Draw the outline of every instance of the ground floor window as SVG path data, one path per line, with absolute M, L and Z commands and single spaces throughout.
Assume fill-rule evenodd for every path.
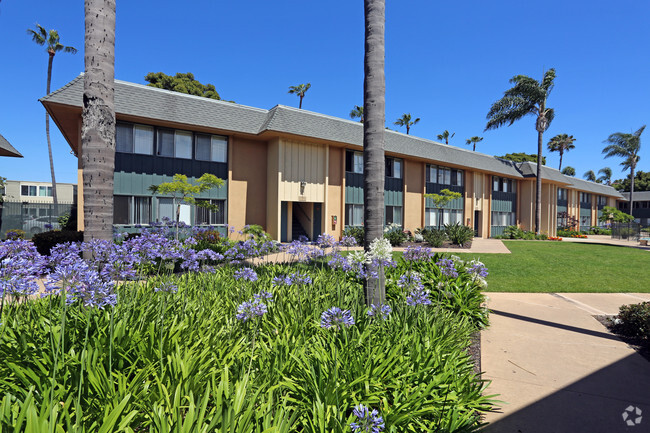
M 402 225 L 402 206 L 385 206 L 385 224 L 388 225 L 393 224 Z
M 581 216 L 580 219 L 581 230 L 586 230 L 591 227 L 591 216 Z
M 195 225 L 222 225 L 226 224 L 226 200 L 196 200 L 197 204 L 195 214 Z M 204 203 L 208 203 L 212 206 L 216 206 L 216 208 L 211 208 L 199 206 Z
M 492 211 L 492 221 L 491 226 L 507 226 L 516 225 L 516 212 L 504 212 Z
M 345 224 L 348 226 L 359 226 L 363 225 L 363 220 L 364 206 L 357 204 L 345 204 L 345 213 L 346 217 Z
M 127 196 L 114 195 L 114 224 L 134 225 L 135 224 L 149 224 L 151 221 L 151 197 Z
M 442 218 L 442 227 L 447 224 L 451 224 L 460 223 L 462 224 L 463 220 L 463 211 L 455 209 L 445 209 L 439 210 L 435 208 L 427 208 L 425 214 L 425 225 L 429 227 L 438 227 L 440 223 L 440 218 Z

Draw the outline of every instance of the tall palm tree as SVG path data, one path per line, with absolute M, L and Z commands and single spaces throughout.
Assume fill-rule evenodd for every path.
M 466 144 L 469 145 L 473 145 L 473 151 L 475 151 L 476 145 L 477 143 L 482 141 L 483 139 L 483 137 L 474 136 L 466 140 Z
M 84 219 L 84 240 L 101 239 L 112 240 L 115 142 L 114 75 L 115 47 L 115 0 L 84 0 L 85 16 L 85 33 L 84 56 L 85 69 L 81 135 L 82 139 L 81 153 L 83 176 Z
M 443 139 L 448 146 L 449 143 L 449 138 L 454 138 L 452 137 L 456 134 L 455 133 L 451 133 L 447 130 L 446 130 L 441 133 L 442 134 L 437 135 L 437 139 L 442 141 Z
M 416 124 L 420 121 L 420 117 L 413 120 L 410 113 L 405 113 L 393 123 L 398 126 L 405 126 L 406 128 L 406 134 L 408 135 L 410 131 L 410 127 Z
M 518 120 L 530 115 L 536 118 L 536 130 L 538 134 L 538 140 L 536 186 L 535 229 L 536 234 L 540 234 L 542 181 L 541 177 L 543 134 L 548 128 L 554 117 L 554 110 L 547 107 L 547 99 L 553 89 L 555 76 L 555 69 L 548 69 L 540 82 L 525 75 L 515 75 L 509 82 L 515 85 L 504 92 L 504 96 L 493 104 L 487 115 L 488 121 L 485 130 L 495 129 L 507 124 L 509 126 Z
M 558 170 L 561 170 L 562 165 L 563 153 L 575 148 L 575 144 L 574 146 L 573 143 L 576 139 L 572 135 L 564 134 L 559 134 L 548 140 L 547 147 L 549 151 L 554 152 L 559 152 L 560 156 L 559 166 Z
M 596 182 L 597 178 L 596 175 L 593 170 L 589 170 L 583 174 L 583 178 L 584 178 L 589 181 L 594 182 Z
M 625 170 L 630 169 L 631 174 L 630 203 L 630 215 L 633 215 L 634 208 L 633 196 L 634 190 L 635 172 L 636 166 L 639 160 L 639 154 L 641 146 L 640 137 L 647 125 L 644 125 L 632 134 L 618 132 L 610 135 L 604 142 L 609 144 L 602 150 L 606 158 L 615 156 L 625 158 L 621 164 Z
M 604 183 L 607 185 L 611 185 L 611 180 L 613 173 L 612 169 L 609 167 L 604 167 L 598 171 L 599 174 L 603 174 L 596 180 L 600 183 Z
M 561 172 L 563 174 L 567 176 L 575 176 L 576 173 L 575 168 L 574 168 L 570 166 L 566 166 Z
M 365 34 L 364 73 L 364 140 L 364 226 L 365 230 L 364 249 L 368 252 L 372 240 L 383 238 L 384 216 L 384 187 L 385 165 L 384 153 L 385 127 L 385 0 L 364 0 Z M 366 301 L 368 305 L 374 304 L 379 305 L 385 301 L 385 283 L 383 278 L 370 278 L 366 286 Z
M 362 106 L 355 105 L 353 109 L 351 110 L 350 114 L 350 118 L 353 119 L 359 118 L 360 123 L 363 123 L 364 119 L 364 107 Z
M 47 74 L 46 95 L 50 93 L 53 61 L 56 53 L 61 51 L 73 54 L 77 52 L 76 48 L 69 46 L 65 46 L 60 43 L 60 39 L 57 31 L 52 29 L 48 31 L 37 23 L 35 29 L 28 29 L 27 32 L 35 43 L 40 46 L 45 46 L 49 57 Z M 55 211 L 58 215 L 58 202 L 55 173 L 53 160 L 49 122 L 49 114 L 46 109 L 45 117 L 46 137 L 47 141 L 50 167 L 52 183 L 52 191 Z
M 299 98 L 299 109 L 303 108 L 302 107 L 303 98 L 304 98 L 306 92 L 310 89 L 311 85 L 312 84 L 309 83 L 305 84 L 300 84 L 297 86 L 290 86 L 289 89 L 288 93 L 291 94 L 296 94 Z

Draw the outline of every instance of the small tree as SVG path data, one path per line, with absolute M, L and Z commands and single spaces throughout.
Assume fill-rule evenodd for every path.
M 454 137 L 455 135 L 455 133 L 451 133 L 447 130 L 446 130 L 442 133 L 437 135 L 437 139 L 445 142 L 445 144 L 449 145 L 449 139 Z
M 570 166 L 566 166 L 562 171 L 561 173 L 568 176 L 575 176 L 576 173 L 575 168 L 574 168 Z
M 289 89 L 288 93 L 291 94 L 296 94 L 299 98 L 299 109 L 303 108 L 302 107 L 303 98 L 304 98 L 306 92 L 310 89 L 311 85 L 312 84 L 309 83 L 305 84 L 300 84 L 297 86 L 290 86 Z
M 213 210 L 217 210 L 217 206 L 206 203 L 196 203 L 195 196 L 216 187 L 220 187 L 224 184 L 223 180 L 209 173 L 205 173 L 197 179 L 198 184 L 191 184 L 186 175 L 178 174 L 174 174 L 172 182 L 165 182 L 158 185 L 150 185 L 149 190 L 154 194 L 171 195 L 173 200 L 173 205 L 176 210 L 176 224 L 175 237 L 178 241 L 178 227 L 180 219 L 180 207 L 182 202 L 207 208 Z
M 364 119 L 364 109 L 363 105 L 361 106 L 355 105 L 354 107 L 349 114 L 351 119 L 355 119 L 358 118 L 360 123 L 363 123 Z
M 416 124 L 420 121 L 420 118 L 415 118 L 417 119 L 412 120 L 412 117 L 410 113 L 405 113 L 393 123 L 398 126 L 405 126 L 406 128 L 406 134 L 408 135 L 410 131 L 410 127 Z
M 604 206 L 602 210 L 602 215 L 598 218 L 599 222 L 605 223 L 610 221 L 613 222 L 627 223 L 633 221 L 634 217 L 631 215 L 623 212 L 613 207 L 608 206 Z
M 461 198 L 463 194 L 456 192 L 451 191 L 448 189 L 442 189 L 439 194 L 433 193 L 429 194 L 425 194 L 425 197 L 433 200 L 433 204 L 436 209 L 438 209 L 438 227 L 442 227 L 442 209 L 450 202 L 455 199 Z
M 466 144 L 469 145 L 473 145 L 473 151 L 475 151 L 476 145 L 478 143 L 483 140 L 483 137 L 474 136 L 466 140 Z

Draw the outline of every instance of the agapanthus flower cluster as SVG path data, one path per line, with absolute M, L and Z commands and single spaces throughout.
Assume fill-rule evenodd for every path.
M 155 292 L 172 293 L 177 293 L 178 289 L 177 285 L 174 284 L 170 281 L 163 281 L 155 288 L 154 289 Z
M 383 419 L 378 413 L 376 409 L 371 410 L 367 407 L 363 405 L 356 405 L 352 413 L 357 417 L 357 421 L 351 423 L 350 426 L 353 432 L 378 433 L 382 432 L 385 426 Z
M 324 234 L 319 235 L 316 241 L 317 245 L 323 248 L 333 247 L 334 246 L 336 242 L 334 237 L 333 236 L 326 233 L 322 233 Z
M 433 252 L 431 248 L 419 246 L 414 247 L 409 245 L 403 253 L 403 258 L 408 261 L 426 261 L 430 260 L 434 257 L 435 253 Z
M 312 283 L 312 278 L 308 275 L 296 273 L 288 275 L 275 277 L 273 280 L 273 283 L 278 286 L 285 285 L 289 286 L 294 285 L 304 285 Z
M 397 284 L 399 287 L 405 290 L 410 290 L 406 298 L 406 303 L 411 306 L 422 305 L 430 305 L 431 301 L 429 298 L 429 290 L 425 289 L 419 273 L 410 271 L 401 276 Z
M 487 267 L 481 262 L 477 260 L 472 260 L 469 264 L 470 265 L 466 270 L 467 273 L 473 276 L 480 278 L 485 278 L 489 275 Z
M 263 302 L 263 298 L 261 295 L 255 297 L 252 299 L 243 303 L 238 306 L 237 311 L 236 318 L 242 322 L 246 322 L 254 318 L 262 316 L 268 312 L 268 306 Z
M 458 278 L 458 273 L 455 267 L 454 261 L 451 259 L 443 259 L 445 258 L 439 260 L 436 264 L 439 268 L 442 274 L 442 275 L 446 276 L 450 278 Z
M 370 317 L 374 317 L 383 319 L 387 319 L 392 312 L 392 308 L 387 304 L 382 304 L 379 306 L 372 304 L 366 314 Z
M 341 269 L 345 272 L 349 272 L 353 270 L 354 266 L 349 259 L 336 252 L 331 255 L 329 259 L 328 264 L 332 269 Z M 357 269 L 358 265 L 355 264 Z
M 290 255 L 294 257 L 296 261 L 303 263 L 308 262 L 312 254 L 313 248 L 308 244 L 299 240 L 295 240 L 289 244 L 285 247 L 285 252 Z
M 333 329 L 337 330 L 345 327 L 349 327 L 355 324 L 354 318 L 349 310 L 342 310 L 337 307 L 333 307 L 322 313 L 321 318 L 320 327 L 327 329 Z
M 47 294 L 60 294 L 65 293 L 66 303 L 71 304 L 75 302 L 80 302 L 83 306 L 102 309 L 108 306 L 113 306 L 117 303 L 117 298 L 113 291 L 114 283 L 103 278 L 95 268 L 89 266 L 88 262 L 80 259 L 73 263 L 62 265 L 57 265 L 46 283 Z
M 355 240 L 357 239 L 352 236 L 343 236 L 340 242 L 339 241 L 339 246 L 346 247 L 352 247 L 357 246 L 357 241 Z
M 241 280 L 255 282 L 258 278 L 258 276 L 255 271 L 251 268 L 246 267 L 238 270 L 234 273 L 234 276 L 235 280 Z
M 35 294 L 38 290 L 38 285 L 37 280 L 45 271 L 46 259 L 39 254 L 34 246 L 31 242 L 21 239 L 15 239 L 0 242 L 0 296 L 6 295 L 23 296 L 27 296 Z
M 273 300 L 273 294 L 267 291 L 263 290 L 259 293 L 254 295 L 254 300 L 272 302 Z
M 379 239 L 374 239 L 371 243 L 369 249 L 368 256 L 368 261 L 376 260 L 383 264 L 387 264 L 392 262 L 392 247 L 389 241 L 384 238 Z

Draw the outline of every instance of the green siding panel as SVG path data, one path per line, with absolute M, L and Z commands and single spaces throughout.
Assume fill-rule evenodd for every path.
M 563 212 L 567 212 L 567 206 L 557 205 L 557 211 L 558 213 Z
M 580 211 L 580 216 L 583 217 L 583 216 L 590 217 L 591 215 L 591 209 L 585 209 L 581 208 Z
M 461 198 L 455 199 L 451 201 L 445 206 L 444 205 L 443 209 L 462 210 L 464 209 L 464 199 L 462 196 Z M 434 204 L 433 203 L 433 199 L 429 198 L 425 198 L 425 207 L 428 208 L 435 208 Z
M 363 194 L 363 188 L 358 187 L 346 186 L 345 191 L 345 204 L 359 204 L 364 205 Z
M 511 201 L 503 200 L 492 200 L 492 211 L 503 212 L 515 212 L 514 205 L 515 204 Z
M 403 206 L 403 195 L 402 191 L 384 191 L 384 193 L 385 205 L 390 206 Z
M 133 195 L 148 196 L 152 195 L 148 188 L 152 185 L 157 185 L 166 182 L 170 182 L 174 179 L 171 176 L 152 174 L 126 173 L 124 172 L 115 172 L 114 177 L 114 194 L 119 195 Z M 214 188 L 199 195 L 195 198 L 210 199 L 227 199 L 227 181 L 224 181 L 224 185 L 219 188 Z M 187 180 L 192 183 L 196 183 L 196 178 L 191 177 Z

